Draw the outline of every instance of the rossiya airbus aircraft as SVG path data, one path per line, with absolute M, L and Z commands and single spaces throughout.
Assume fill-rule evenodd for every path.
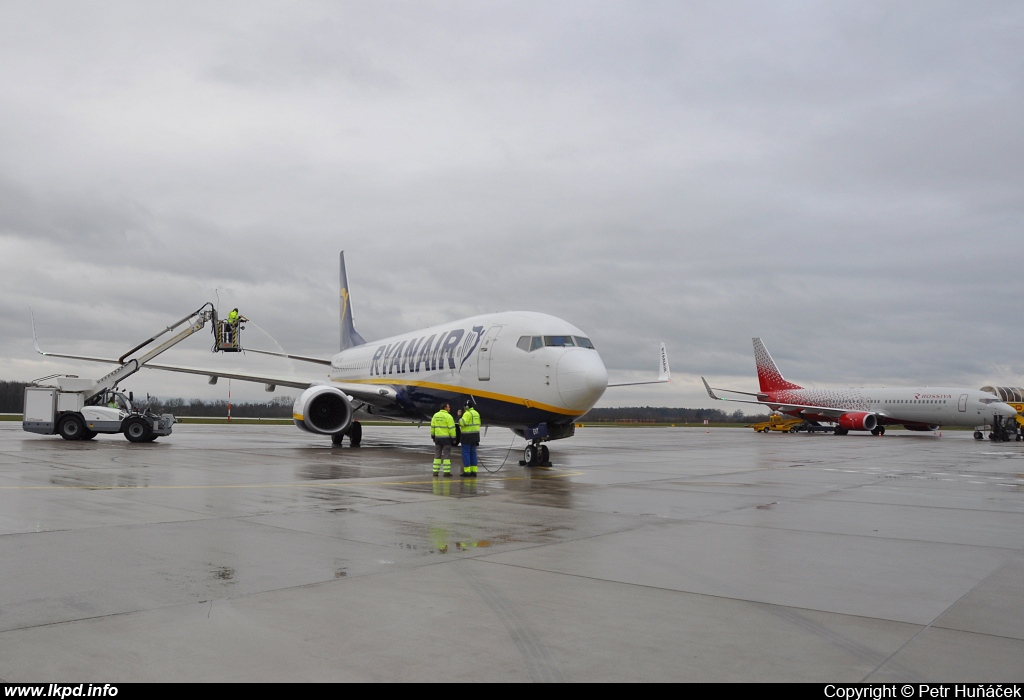
M 752 338 L 760 389 L 757 393 L 713 388 L 701 377 L 711 399 L 757 404 L 782 413 L 814 422 L 835 423 L 835 435 L 844 435 L 851 431 L 869 431 L 876 435 L 884 434 L 886 425 L 900 424 L 909 430 L 920 431 L 937 430 L 940 425 L 961 426 L 976 426 L 994 423 L 996 417 L 1011 419 L 1016 416 L 1016 410 L 997 397 L 983 391 L 951 387 L 869 388 L 841 388 L 807 389 L 784 379 L 761 339 Z M 757 399 L 728 399 L 717 396 L 716 391 L 752 396 Z
M 263 383 L 269 392 L 282 385 L 304 390 L 293 404 L 293 422 L 302 430 L 330 437 L 338 445 L 346 434 L 358 444 L 356 414 L 403 420 L 427 421 L 445 402 L 460 406 L 469 400 L 479 409 L 484 425 L 506 427 L 527 440 L 523 461 L 530 466 L 549 463 L 549 450 L 543 443 L 574 435 L 575 421 L 594 406 L 608 387 L 670 382 L 670 370 L 664 342 L 661 346 L 657 380 L 609 384 L 607 369 L 592 342 L 582 330 L 559 318 L 538 312 L 513 311 L 480 315 L 367 343 L 354 328 L 344 255 L 340 255 L 341 350 L 330 359 L 249 349 L 245 351 L 282 357 L 330 367 L 326 380 L 299 381 L 295 379 L 143 362 L 142 367 L 207 376 L 211 384 L 222 378 Z M 127 356 L 114 360 L 44 352 L 46 356 L 125 364 Z

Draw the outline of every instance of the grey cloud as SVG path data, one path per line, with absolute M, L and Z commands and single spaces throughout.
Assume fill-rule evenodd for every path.
M 749 337 L 762 335 L 789 377 L 817 383 L 1024 383 L 1017 313 L 1024 107 L 1019 40 L 1024 14 L 1018 3 L 621 3 L 250 3 L 138 5 L 115 3 L 6 5 L 0 11 L 0 269 L 6 289 L 0 304 L 0 358 L 12 366 L 31 357 L 26 308 L 33 304 L 49 345 L 117 353 L 220 291 L 222 303 L 240 306 L 258 325 L 249 339 L 303 353 L 330 355 L 337 343 L 337 251 L 347 250 L 356 324 L 367 339 L 488 310 L 535 309 L 565 318 L 592 335 L 609 367 L 651 373 L 658 342 L 667 340 L 680 388 L 654 387 L 627 394 L 640 403 L 707 404 L 694 377 L 704 373 L 742 384 L 754 381 Z M 150 373 L 145 381 L 188 395 L 223 389 Z M 194 364 L 217 362 L 199 342 L 181 356 Z

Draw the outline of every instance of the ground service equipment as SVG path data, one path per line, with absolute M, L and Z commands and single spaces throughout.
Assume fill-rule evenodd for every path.
M 48 435 L 58 434 L 66 440 L 90 440 L 100 433 L 123 433 L 128 440 L 136 443 L 149 442 L 171 433 L 175 418 L 169 414 L 158 415 L 135 404 L 133 395 L 117 391 L 117 384 L 136 372 L 149 361 L 202 329 L 208 321 L 212 322 L 215 339 L 213 351 L 236 351 L 241 347 L 239 342 L 240 326 L 218 319 L 215 307 L 208 303 L 127 352 L 118 358 L 119 366 L 102 378 L 95 380 L 64 374 L 52 375 L 35 380 L 25 389 L 23 419 L 24 431 Z M 186 326 L 170 338 L 138 357 L 128 358 L 165 335 L 182 327 Z M 231 350 L 221 347 L 226 334 L 230 339 Z M 36 350 L 45 355 L 39 347 L 36 340 Z
M 771 431 L 786 432 L 793 432 L 793 428 L 804 422 L 802 419 L 786 417 L 782 415 L 773 413 L 769 416 L 769 420 L 753 424 L 750 426 L 757 432 L 767 433 Z

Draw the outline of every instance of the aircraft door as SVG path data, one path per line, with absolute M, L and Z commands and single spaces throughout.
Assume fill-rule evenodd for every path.
M 490 381 L 491 357 L 493 353 L 492 347 L 503 326 L 497 325 L 489 328 L 481 342 L 478 354 L 478 381 Z
M 968 394 L 961 394 L 959 398 L 958 407 L 958 412 L 966 412 L 967 406 Z

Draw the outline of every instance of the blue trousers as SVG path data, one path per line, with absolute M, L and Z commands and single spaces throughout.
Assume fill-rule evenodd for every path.
M 462 449 L 462 460 L 464 467 L 473 466 L 477 466 L 477 444 L 469 444 L 463 443 L 461 447 Z

